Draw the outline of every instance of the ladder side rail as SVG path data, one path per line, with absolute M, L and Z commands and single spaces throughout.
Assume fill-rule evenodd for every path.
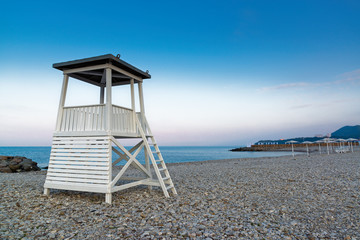
M 156 174 L 159 182 L 164 194 L 166 197 L 170 197 L 165 184 L 163 180 L 163 178 L 158 168 L 154 157 L 153 154 L 149 154 L 150 158 L 154 168 Z M 145 143 L 145 147 L 148 152 L 150 153 L 151 151 L 150 147 L 148 143 L 144 132 L 141 126 L 141 124 L 138 118 L 137 117 L 137 122 L 136 122 L 138 126 L 139 131 Z
M 151 129 L 146 118 L 144 117 L 145 124 L 147 129 L 148 129 L 149 135 L 152 137 L 150 137 L 155 149 L 157 156 L 158 154 L 159 160 L 161 161 L 161 165 L 163 168 L 167 168 L 166 167 L 164 160 L 157 143 L 156 142 L 151 130 Z
M 177 194 L 175 187 L 169 172 L 166 166 L 165 162 L 163 158 L 160 150 L 153 135 L 150 127 L 147 120 L 144 115 L 144 121 L 147 129 L 151 137 L 150 137 L 155 149 L 156 153 L 157 154 L 160 161 L 161 165 L 164 170 L 165 176 L 167 178 L 166 181 L 168 181 L 171 188 L 173 194 Z M 156 166 L 157 166 L 156 160 L 155 162 Z M 152 154 L 149 155 L 152 156 Z
M 173 194 L 177 194 L 176 190 L 171 177 L 167 167 L 166 166 L 165 162 L 159 149 L 154 137 L 152 135 L 151 137 L 152 141 L 156 150 L 156 152 L 159 158 L 160 162 L 161 165 L 164 170 L 165 177 L 166 181 L 168 181 L 169 186 L 167 187 L 171 188 Z

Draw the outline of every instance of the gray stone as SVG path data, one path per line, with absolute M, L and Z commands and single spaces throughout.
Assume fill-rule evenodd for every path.
M 31 160 L 24 157 L 14 156 L 0 156 L 0 172 L 4 172 L 9 173 L 14 172 L 33 171 L 37 171 L 41 170 L 37 165 L 37 163 Z

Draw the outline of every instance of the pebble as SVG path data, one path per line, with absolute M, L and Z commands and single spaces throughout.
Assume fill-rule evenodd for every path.
M 360 150 L 353 153 L 324 155 L 314 154 L 310 156 L 298 155 L 296 161 L 290 156 L 267 158 L 222 160 L 188 163 L 167 164 L 179 195 L 166 199 L 157 187 L 150 192 L 146 186 L 141 186 L 114 193 L 112 205 L 104 204 L 104 194 L 56 190 L 51 190 L 50 198 L 42 196 L 46 171 L 18 173 L 0 173 L 0 239 L 187 239 L 360 239 L 360 194 L 359 190 L 360 174 Z

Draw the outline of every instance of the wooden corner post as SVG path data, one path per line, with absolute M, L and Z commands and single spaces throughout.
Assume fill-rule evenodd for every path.
M 106 129 L 108 136 L 111 136 L 112 122 L 112 94 L 111 96 L 112 90 L 112 71 L 110 68 L 106 68 Z M 112 196 L 111 189 L 110 185 L 112 180 L 112 150 L 111 141 L 109 141 L 109 153 L 108 160 L 109 168 L 108 183 L 108 187 L 107 192 L 105 195 L 105 202 L 109 204 L 111 204 L 112 200 Z
M 132 116 L 132 124 L 133 128 L 132 131 L 136 132 L 136 116 L 135 101 L 134 84 L 134 80 L 133 77 L 130 81 L 131 89 L 131 100 Z
M 139 98 L 140 110 L 140 122 L 144 132 L 147 133 L 146 127 L 144 119 L 145 119 L 145 113 L 144 100 L 143 93 L 142 82 L 139 82 L 138 85 Z M 150 177 L 152 178 L 150 169 L 150 165 L 149 154 L 153 154 L 151 152 L 149 153 L 145 147 L 144 149 L 145 165 L 146 169 L 150 172 Z M 152 189 L 152 186 L 148 186 L 148 188 L 151 192 Z
M 63 81 L 61 93 L 59 105 L 58 112 L 57 120 L 56 125 L 56 131 L 60 131 L 62 117 L 63 115 L 63 110 L 65 102 L 67 90 L 69 76 L 66 74 L 64 74 L 63 79 Z
M 102 86 L 101 85 L 100 92 L 100 104 L 104 104 L 104 102 L 105 88 Z
M 144 126 L 145 124 L 144 120 L 145 114 L 144 99 L 143 95 L 143 91 L 142 82 L 139 82 L 138 85 L 139 97 L 141 118 L 140 120 L 141 124 L 144 128 L 144 132 L 146 133 L 147 132 Z
M 111 136 L 112 118 L 112 98 L 111 94 L 112 88 L 112 73 L 110 68 L 106 68 L 106 130 L 109 136 L 110 134 Z

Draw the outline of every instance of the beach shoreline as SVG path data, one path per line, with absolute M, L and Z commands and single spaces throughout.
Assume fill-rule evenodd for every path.
M 104 194 L 68 191 L 52 190 L 49 198 L 42 195 L 46 171 L 0 174 L 0 216 L 2 223 L 0 227 L 0 238 L 57 239 L 115 239 L 182 238 L 203 239 L 207 238 L 258 239 L 264 238 L 275 239 L 316 239 L 320 238 L 339 239 L 360 239 L 359 179 L 360 151 L 356 148 L 354 153 L 322 155 L 315 153 L 308 157 L 304 154 L 296 155 L 294 159 L 290 156 L 215 160 L 167 164 L 179 195 L 166 199 L 158 188 L 148 191 L 147 187 L 137 187 L 114 193 L 112 205 L 104 204 Z

